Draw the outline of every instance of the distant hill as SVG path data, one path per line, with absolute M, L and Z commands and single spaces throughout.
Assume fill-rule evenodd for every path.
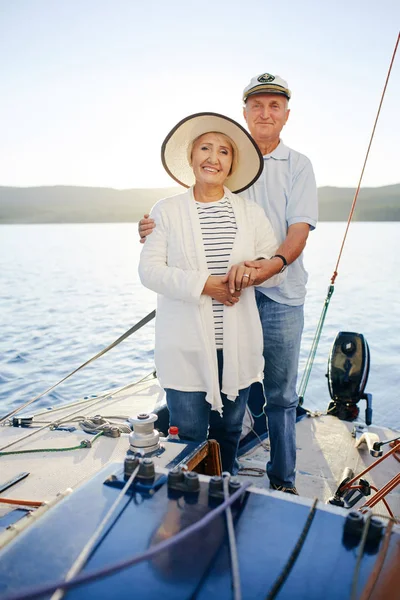
M 149 211 L 153 204 L 161 198 L 179 193 L 183 188 L 177 187 L 154 189 L 142 189 L 120 190 L 105 188 L 63 186 L 26 188 L 10 187 L 0 187 L 0 224 L 60 223 L 119 222 L 137 222 L 144 213 Z M 361 188 L 354 216 L 355 221 L 400 221 L 400 184 L 376 188 Z M 340 221 L 347 220 L 355 190 L 351 188 L 321 187 L 319 191 L 320 221 Z
M 7 187 L 0 187 L 0 223 L 28 223 L 48 223 L 135 222 L 161 198 L 179 193 L 180 188 L 118 190 L 110 188 L 80 187 L 71 186 L 56 186 L 52 187 L 35 187 L 29 188 Z
M 357 201 L 353 219 L 355 221 L 400 221 L 400 183 L 395 185 L 373 188 L 361 188 Z M 322 187 L 318 189 L 320 221 L 340 221 L 347 220 L 356 190 L 352 188 Z

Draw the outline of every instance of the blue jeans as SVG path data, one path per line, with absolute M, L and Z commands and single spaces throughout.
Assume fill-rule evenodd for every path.
M 242 424 L 250 390 L 249 387 L 239 391 L 238 397 L 233 401 L 228 400 L 225 394 L 221 394 L 223 405 L 223 413 L 222 418 L 217 411 L 211 410 L 211 405 L 205 400 L 206 392 L 187 392 L 166 388 L 166 399 L 170 415 L 170 424 L 179 427 L 179 437 L 183 440 L 203 442 L 208 438 L 216 440 L 220 446 L 222 465 L 223 471 L 234 472 L 237 452 L 242 428 Z M 220 387 L 221 387 L 223 362 L 222 351 L 217 351 Z
M 263 328 L 265 365 L 264 374 L 264 387 L 266 398 L 266 403 L 264 410 L 267 416 L 270 442 L 270 460 L 267 464 L 267 474 L 272 483 L 289 487 L 294 486 L 295 480 L 296 452 L 296 439 L 295 428 L 298 399 L 296 388 L 297 377 L 301 338 L 304 322 L 304 306 L 291 306 L 275 302 L 256 289 L 256 299 Z

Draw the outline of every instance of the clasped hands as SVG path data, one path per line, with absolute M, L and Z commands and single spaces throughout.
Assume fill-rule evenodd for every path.
M 226 306 L 232 306 L 238 302 L 241 294 L 242 290 L 254 284 L 257 278 L 257 267 L 246 266 L 254 263 L 247 263 L 243 262 L 232 266 L 229 272 L 222 276 L 209 276 L 203 289 L 203 293 L 217 300 Z

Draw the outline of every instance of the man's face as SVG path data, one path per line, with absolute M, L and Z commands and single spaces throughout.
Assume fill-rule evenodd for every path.
M 244 110 L 244 116 L 253 139 L 260 142 L 278 139 L 281 131 L 287 121 L 290 111 L 287 107 L 287 100 L 285 96 L 279 94 L 264 93 L 253 95 L 248 97 Z

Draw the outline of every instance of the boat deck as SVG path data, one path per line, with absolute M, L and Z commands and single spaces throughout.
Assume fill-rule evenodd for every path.
M 79 429 L 76 419 L 81 416 L 92 417 L 99 414 L 108 419 L 123 419 L 145 411 L 151 411 L 162 402 L 163 392 L 154 377 L 119 391 L 109 393 L 58 409 L 45 411 L 35 417 L 35 425 L 28 428 L 0 427 L 0 447 L 9 452 L 28 449 L 59 448 L 69 448 L 79 445 L 82 440 L 94 437 Z M 75 488 L 91 477 L 108 463 L 123 462 L 129 446 L 128 434 L 122 434 L 119 438 L 101 437 L 94 441 L 91 448 L 1 456 L 1 483 L 8 481 L 22 471 L 29 472 L 29 476 L 3 492 L 0 498 L 7 498 L 40 501 L 50 501 L 67 488 Z M 297 424 L 297 443 L 298 453 L 296 486 L 301 496 L 326 502 L 335 492 L 341 480 L 344 469 L 349 466 L 357 475 L 375 461 L 365 445 L 355 449 L 355 439 L 350 435 L 354 425 L 327 415 L 305 418 Z M 365 476 L 370 484 L 380 489 L 400 471 L 400 464 L 395 456 L 390 456 Z M 254 467 L 264 470 L 269 457 L 268 439 L 240 457 L 241 468 Z M 400 519 L 400 485 L 386 497 L 394 516 Z M 179 444 L 165 444 L 169 448 L 155 461 L 161 466 L 168 464 L 179 451 Z M 381 440 L 394 438 L 397 433 L 387 428 L 370 427 L 369 431 L 377 433 Z M 268 489 L 269 484 L 267 476 L 257 477 L 247 475 L 240 478 L 250 480 L 254 486 Z M 61 422 L 62 427 L 73 425 L 77 427 L 74 431 L 38 429 L 53 421 Z M 386 508 L 381 501 L 372 509 L 376 514 L 389 515 Z M 3 447 L 35 431 L 34 435 L 8 448 Z M 7 504 L 0 504 L 0 517 L 7 509 Z M 389 450 L 389 446 L 384 446 L 384 454 Z M 363 505 L 361 500 L 355 508 Z
M 342 479 L 343 472 L 346 467 L 351 468 L 355 475 L 359 474 L 376 461 L 370 454 L 365 444 L 355 448 L 355 438 L 351 435 L 354 425 L 331 416 L 323 415 L 315 418 L 305 418 L 296 424 L 297 448 L 297 465 L 296 486 L 300 495 L 311 498 L 317 498 L 322 501 L 327 502 L 333 495 Z M 365 475 L 365 479 L 372 485 L 380 489 L 390 481 L 400 470 L 400 464 L 393 454 Z M 264 468 L 269 457 L 268 440 L 241 457 L 240 462 L 242 467 L 255 467 Z M 388 495 L 387 499 L 394 515 L 398 518 L 400 514 L 400 485 Z M 392 439 L 396 434 L 393 430 L 369 426 L 369 431 L 378 434 L 381 440 Z M 388 512 L 385 505 L 381 502 L 374 507 L 373 512 L 386 516 Z M 262 478 L 253 478 L 256 486 L 268 486 L 268 481 L 266 475 Z M 355 508 L 359 507 L 364 502 L 360 501 Z

